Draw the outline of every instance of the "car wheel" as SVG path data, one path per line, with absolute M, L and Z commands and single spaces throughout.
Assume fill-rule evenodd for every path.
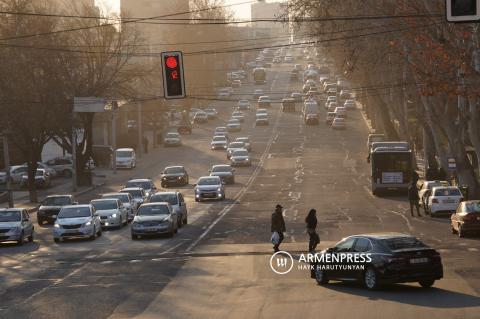
M 323 270 L 319 269 L 315 269 L 315 280 L 316 280 L 318 285 L 324 285 L 328 284 L 329 280 L 326 274 Z
M 461 225 L 458 225 L 458 231 L 457 229 L 458 236 L 459 238 L 463 238 L 465 235 L 465 231 L 463 230 Z
M 433 279 L 427 279 L 429 280 L 425 280 L 419 281 L 419 284 L 424 288 L 429 288 L 434 284 L 435 280 Z
M 23 246 L 24 240 L 24 232 L 22 231 L 18 240 L 17 241 L 17 245 L 21 246 L 22 244 Z
M 369 290 L 374 290 L 378 289 L 379 285 L 378 281 L 378 277 L 377 273 L 373 267 L 368 267 L 366 271 L 364 272 L 363 281 L 365 287 Z
M 63 174 L 64 176 L 70 178 L 68 177 L 72 177 L 72 171 L 70 170 L 65 170 L 62 172 L 62 176 Z
M 34 232 L 33 228 L 29 237 L 28 236 L 28 241 L 31 242 L 35 241 L 34 240 Z

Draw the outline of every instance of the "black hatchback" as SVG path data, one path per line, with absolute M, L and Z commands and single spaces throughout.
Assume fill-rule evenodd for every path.
M 325 285 L 331 280 L 348 281 L 360 281 L 367 289 L 374 290 L 386 284 L 417 282 L 423 287 L 431 287 L 435 281 L 443 277 L 443 268 L 440 255 L 437 251 L 429 247 L 413 236 L 399 233 L 377 233 L 351 236 L 343 239 L 333 247 L 316 254 L 313 271 L 318 284 Z

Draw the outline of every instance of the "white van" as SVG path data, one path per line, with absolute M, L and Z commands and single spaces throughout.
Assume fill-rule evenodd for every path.
M 136 165 L 136 157 L 135 150 L 132 148 L 120 148 L 115 151 L 116 163 L 116 167 L 119 168 L 128 168 L 132 169 L 137 166 Z

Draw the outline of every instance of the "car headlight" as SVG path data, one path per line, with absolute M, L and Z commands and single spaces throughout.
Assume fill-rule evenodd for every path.
M 180 180 L 184 177 L 180 176 L 179 175 L 178 180 Z
M 86 227 L 91 226 L 92 223 L 93 222 L 89 221 L 85 223 L 84 226 L 88 226 Z
M 111 215 L 111 218 L 116 218 L 117 216 L 117 214 L 115 213 Z
M 220 188 L 218 188 L 217 191 L 220 192 L 223 190 Z
M 60 228 L 60 225 L 57 223 L 55 223 L 54 226 L 54 228 Z

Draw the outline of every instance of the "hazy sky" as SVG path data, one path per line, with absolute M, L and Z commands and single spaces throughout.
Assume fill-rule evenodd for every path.
M 229 7 L 235 12 L 236 17 L 239 18 L 250 18 L 250 4 L 243 4 L 241 5 Z M 95 0 L 99 6 L 104 6 L 108 9 L 112 9 L 115 11 L 119 11 L 120 1 L 121 0 Z M 239 3 L 248 2 L 248 0 L 225 0 L 226 5 L 227 4 L 232 4 Z M 277 2 L 281 0 L 279 0 L 269 0 L 266 2 Z M 168 1 L 166 0 L 157 0 L 160 1 Z M 174 0 L 167 0 L 170 1 L 176 1 Z

